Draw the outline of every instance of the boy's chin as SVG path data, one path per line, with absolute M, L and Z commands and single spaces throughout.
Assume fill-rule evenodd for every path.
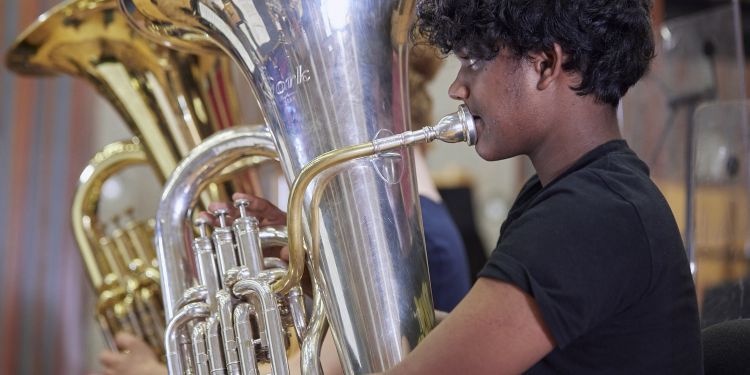
M 487 161 L 495 161 L 503 159 L 504 158 L 499 157 L 491 150 L 486 150 L 481 143 L 477 143 L 476 147 L 475 145 L 475 150 L 479 156 L 483 159 Z

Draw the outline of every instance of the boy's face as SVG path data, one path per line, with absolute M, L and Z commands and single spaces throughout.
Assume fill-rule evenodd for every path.
M 531 152 L 539 141 L 541 128 L 539 120 L 536 115 L 540 113 L 541 107 L 534 95 L 538 77 L 533 68 L 533 64 L 528 59 L 518 58 L 503 50 L 493 60 L 476 60 L 468 58 L 460 51 L 456 54 L 462 64 L 454 82 L 449 89 L 449 95 L 453 98 L 464 102 L 475 117 L 477 129 L 477 153 L 486 160 L 499 160 Z

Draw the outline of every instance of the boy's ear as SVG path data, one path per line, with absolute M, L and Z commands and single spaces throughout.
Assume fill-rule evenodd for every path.
M 536 52 L 531 54 L 534 69 L 538 76 L 537 89 L 539 90 L 543 90 L 549 87 L 553 82 L 561 77 L 563 71 L 562 67 L 564 55 L 562 49 L 559 44 L 555 43 L 554 42 L 552 50 Z

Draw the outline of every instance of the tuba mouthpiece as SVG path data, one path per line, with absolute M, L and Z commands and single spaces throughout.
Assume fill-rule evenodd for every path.
M 476 130 L 473 116 L 469 111 L 467 106 L 462 104 L 457 111 L 445 116 L 435 125 L 428 128 L 435 134 L 430 136 L 430 139 L 437 139 L 447 143 L 453 143 L 466 142 L 469 146 L 473 146 L 476 142 Z
M 457 111 L 444 117 L 435 126 L 428 126 L 416 131 L 408 131 L 388 137 L 376 139 L 372 143 L 376 152 L 381 152 L 398 147 L 431 142 L 435 140 L 440 140 L 447 143 L 453 143 L 466 142 L 469 146 L 473 146 L 476 142 L 476 132 L 475 123 L 473 117 L 465 105 L 460 105 Z

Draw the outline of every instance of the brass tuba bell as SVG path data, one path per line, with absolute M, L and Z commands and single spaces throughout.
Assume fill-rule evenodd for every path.
M 147 164 L 152 166 L 158 179 L 164 182 L 183 157 L 206 137 L 239 122 L 239 110 L 227 59 L 214 53 L 178 52 L 148 40 L 130 26 L 115 0 L 68 0 L 49 10 L 19 36 L 6 55 L 6 65 L 18 74 L 43 76 L 65 74 L 86 79 L 116 110 L 135 136 L 131 141 L 117 142 L 106 147 L 95 156 L 83 172 L 71 212 L 74 234 L 90 280 L 99 297 L 96 316 L 103 330 L 108 346 L 114 350 L 113 333 L 125 329 L 144 337 L 157 353 L 163 353 L 164 312 L 162 306 L 158 272 L 153 245 L 153 223 L 131 221 L 119 226 L 109 233 L 105 232 L 103 221 L 97 215 L 101 186 L 108 177 L 133 164 Z M 207 186 L 205 201 L 225 199 L 231 190 L 258 191 L 258 181 L 252 171 L 246 171 L 228 178 L 229 182 Z

